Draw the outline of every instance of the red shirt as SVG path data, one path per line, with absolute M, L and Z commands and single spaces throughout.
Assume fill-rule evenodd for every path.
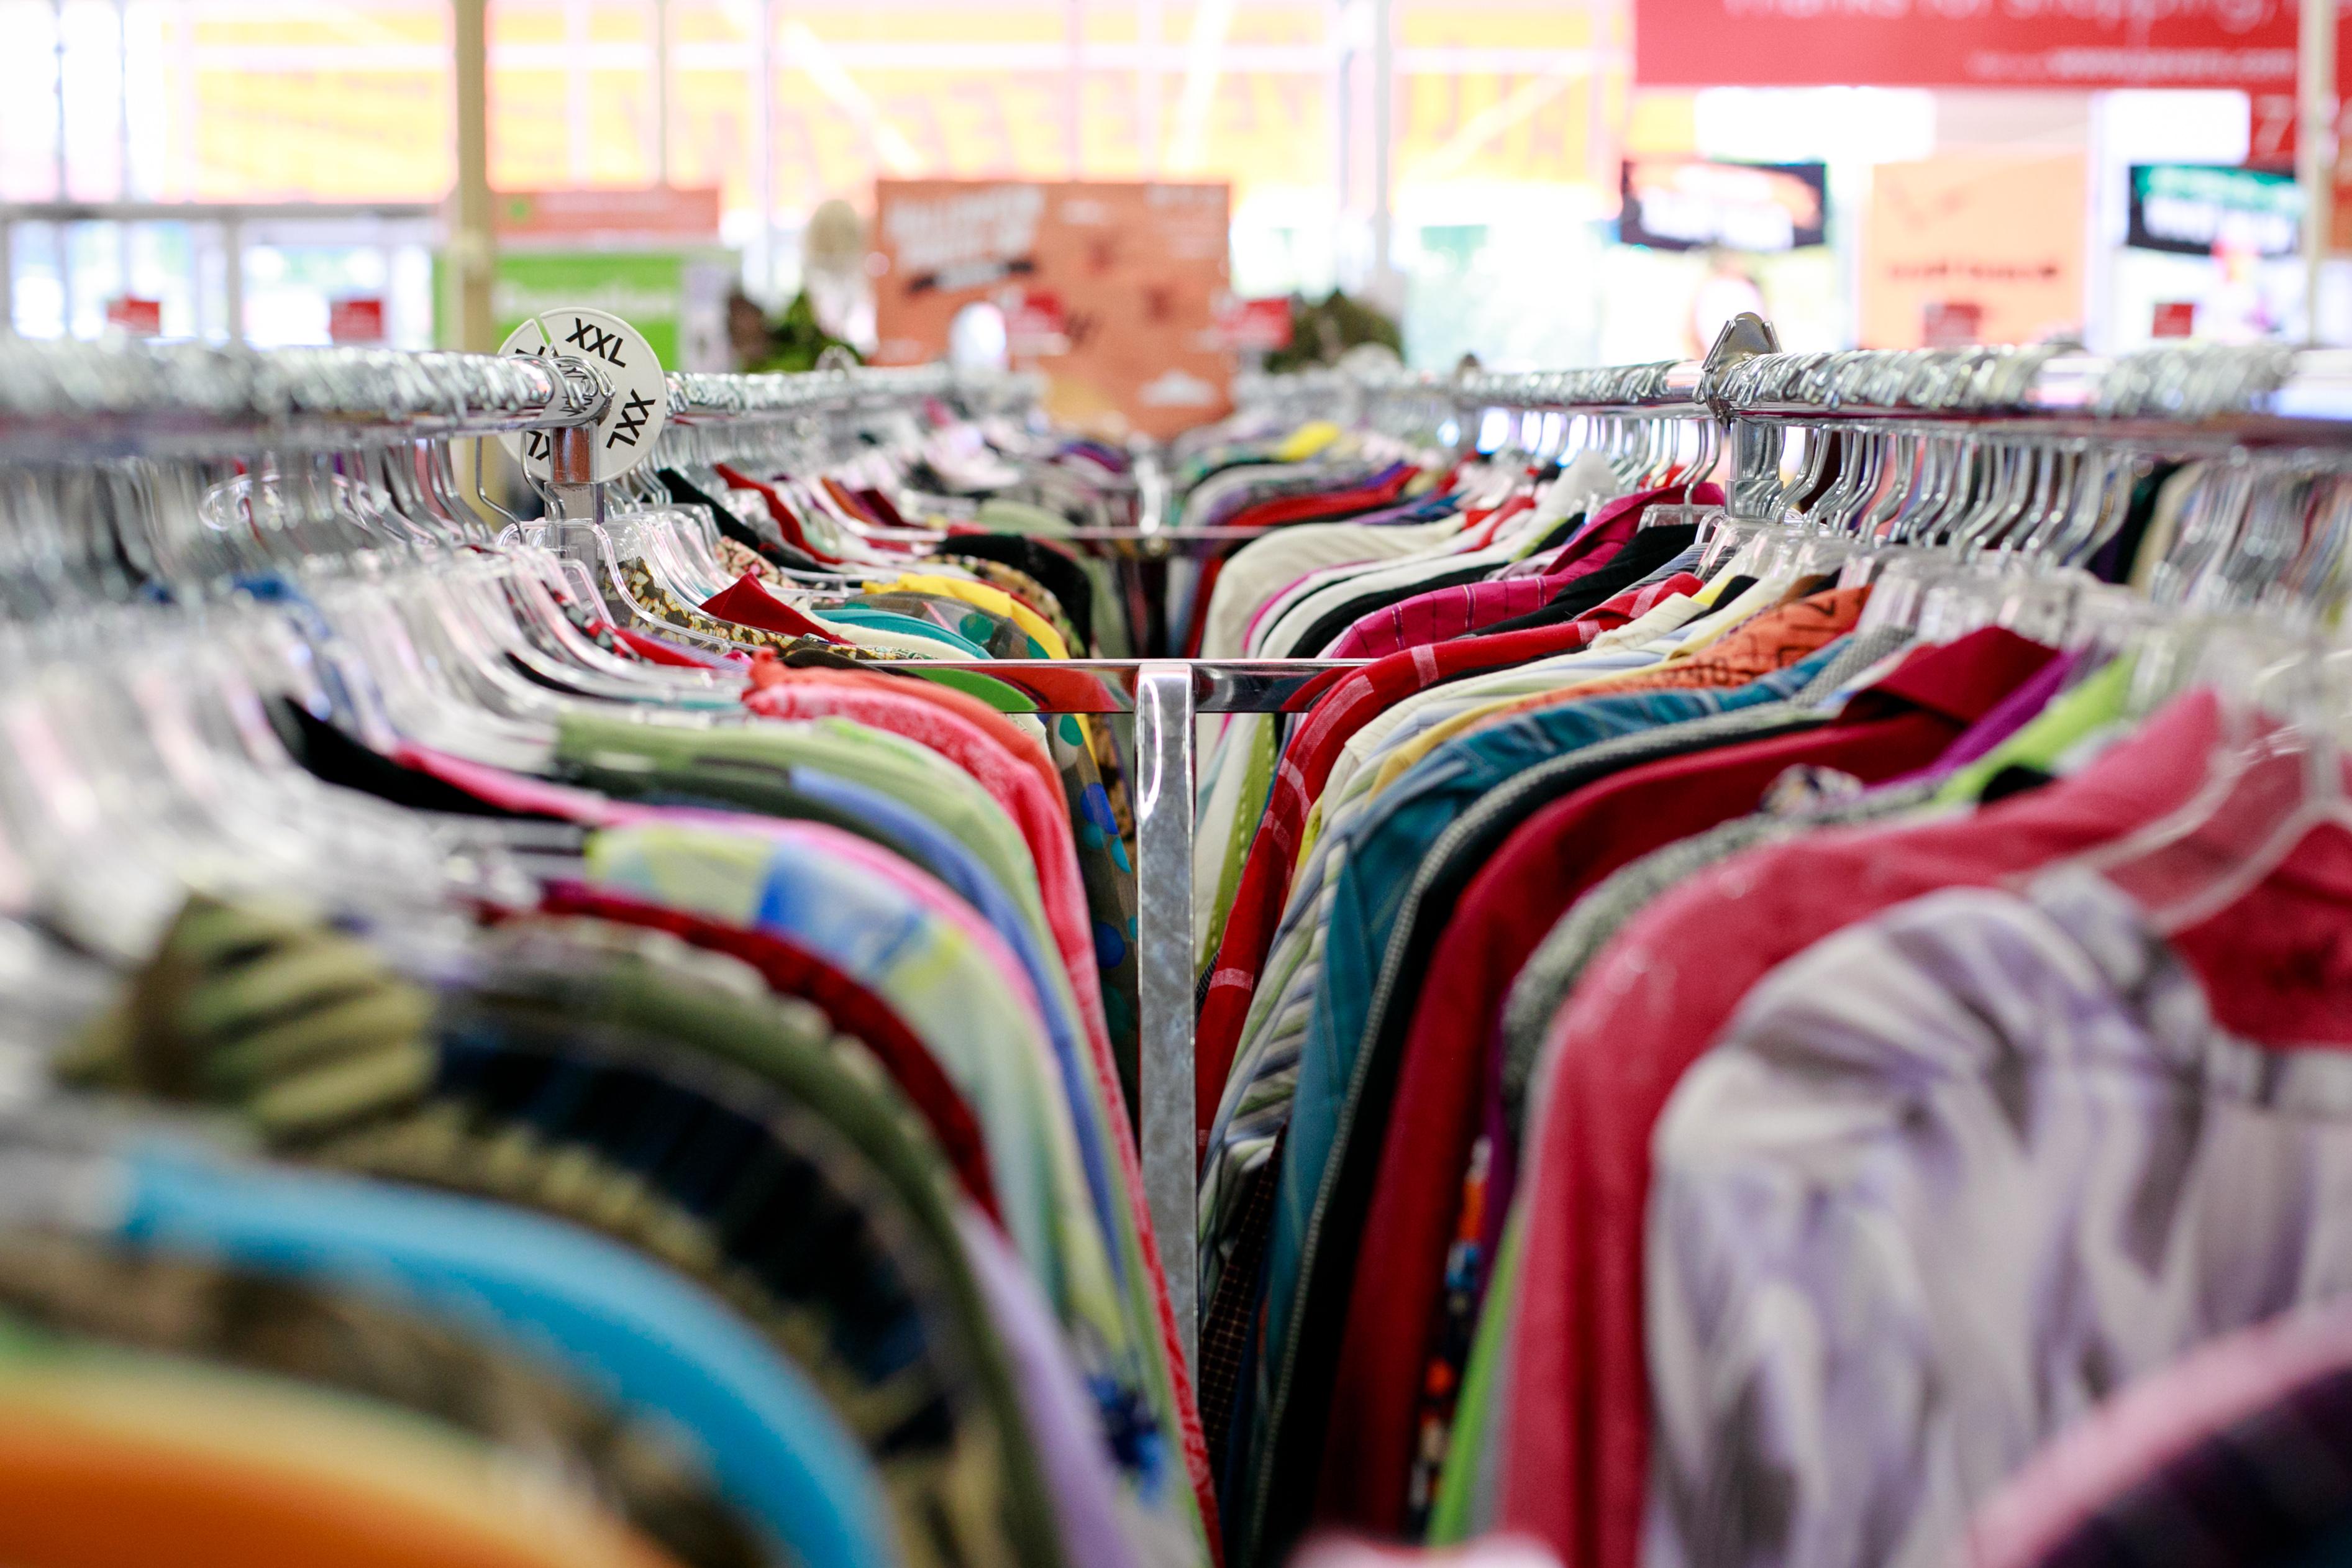
M 1648 1457 L 1643 1264 L 1651 1131 L 1681 1074 L 1714 1040 L 1743 995 L 1769 971 L 1829 933 L 1941 887 L 1985 885 L 2083 850 L 2178 806 L 2202 783 L 2216 729 L 2212 700 L 2200 696 L 2178 704 L 2076 776 L 1958 818 L 1899 827 L 1825 831 L 1745 853 L 1703 873 L 1642 910 L 1595 962 L 1552 1026 L 1528 1125 L 1520 1190 L 1524 1254 L 1510 1348 L 1511 1395 L 1502 1449 L 1501 1523 L 1542 1537 L 1570 1563 L 1622 1568 L 1637 1565 Z
M 1409 465 L 1401 465 L 1375 481 L 1353 489 L 1272 498 L 1246 507 L 1226 521 L 1223 526 L 1237 528 L 1268 527 L 1322 519 L 1336 519 L 1378 510 L 1395 503 L 1422 471 Z
M 716 472 L 733 488 L 752 489 L 761 497 L 770 515 L 789 545 L 824 563 L 838 564 L 841 559 L 816 547 L 809 539 L 801 519 L 774 486 L 754 479 L 734 468 L 723 464 L 716 466 Z
M 1107 1107 L 1124 1106 L 1105 1017 L 1082 880 L 1060 781 L 1039 745 L 980 700 L 926 681 L 851 672 L 799 672 L 765 659 L 755 665 L 744 704 L 753 711 L 780 719 L 833 714 L 917 741 L 957 764 L 985 789 L 1018 827 L 1036 864 L 1041 895 L 1062 963 L 1076 994 L 1094 1079 Z M 1136 1146 L 1123 1120 L 1114 1116 L 1108 1141 L 1122 1174 L 1161 1334 L 1174 1373 L 1183 1429 L 1178 1436 L 1205 1518 L 1214 1520 L 1205 1447 L 1182 1364 L 1157 1238 L 1152 1228 Z
M 1653 505 L 1689 502 L 1700 505 L 1721 505 L 1725 497 L 1717 485 L 1704 483 L 1692 487 L 1672 486 L 1636 492 L 1605 503 L 1594 515 L 1591 523 L 1555 552 L 1544 571 L 1558 583 L 1565 583 L 1600 568 L 1614 552 L 1633 537 Z
M 1602 877 L 1655 848 L 1755 809 L 1761 795 L 1788 766 L 1813 763 L 1875 783 L 1925 765 L 2054 654 L 2000 628 L 1985 628 L 1942 647 L 1921 650 L 1825 726 L 1663 758 L 1601 778 L 1538 809 L 1508 837 L 1468 885 L 1437 946 L 1409 1027 L 1354 1274 L 1324 1452 L 1318 1514 L 1363 1529 L 1393 1531 L 1402 1527 L 1423 1360 L 1443 1298 L 1445 1255 L 1455 1227 L 1459 1184 L 1445 1178 L 1465 1170 L 1478 1124 L 1486 1055 L 1512 981 L 1564 911 Z
M 1311 710 L 1281 757 L 1266 811 L 1253 837 L 1200 1014 L 1196 1037 L 1197 1148 L 1203 1151 L 1258 976 L 1278 922 L 1304 822 L 1349 738 L 1398 700 L 1449 679 L 1583 647 L 1604 631 L 1627 624 L 1667 596 L 1696 592 L 1703 584 L 1691 574 L 1679 574 L 1656 584 L 1630 589 L 1578 619 L 1562 625 L 1406 650 L 1339 676 Z
M 770 593 L 756 576 L 748 573 L 701 604 L 704 613 L 720 620 L 786 636 L 817 637 L 840 647 L 846 639 Z

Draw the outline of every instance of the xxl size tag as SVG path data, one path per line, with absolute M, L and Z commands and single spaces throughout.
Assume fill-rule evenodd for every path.
M 612 404 L 592 434 L 593 479 L 600 483 L 622 477 L 647 456 L 666 419 L 667 393 L 664 371 L 646 339 L 626 321 L 610 312 L 583 307 L 547 310 L 521 323 L 502 345 L 501 353 L 535 356 L 569 355 L 593 364 L 613 390 Z M 551 477 L 551 439 L 547 432 L 529 431 L 501 437 L 533 479 L 545 480 Z

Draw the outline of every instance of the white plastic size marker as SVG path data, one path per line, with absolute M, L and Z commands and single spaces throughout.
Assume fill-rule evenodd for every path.
M 667 418 L 667 389 L 663 368 L 645 336 L 620 317 L 596 309 L 563 308 L 546 311 L 521 323 L 502 345 L 501 353 L 538 356 L 566 354 L 593 364 L 612 389 L 611 405 L 593 432 L 593 479 L 600 483 L 620 478 L 647 456 Z M 500 437 L 532 479 L 550 479 L 550 442 L 545 432 L 531 431 Z

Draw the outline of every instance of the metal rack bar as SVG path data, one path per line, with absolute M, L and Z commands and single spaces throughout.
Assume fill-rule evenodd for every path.
M 1008 682 L 1051 713 L 1132 714 L 1135 727 L 1139 992 L 1139 1143 L 1146 1200 L 1187 1365 L 1197 1368 L 1198 1275 L 1195 991 L 1192 943 L 1192 888 L 1195 720 L 1204 713 L 1294 713 L 1307 711 L 1338 677 L 1369 660 L 1072 660 L 923 662 L 912 673 L 961 669 Z
M 1732 367 L 1710 386 L 1711 402 L 1731 428 L 1735 461 L 1729 510 L 1745 521 L 1773 521 L 1781 490 L 1780 471 L 1788 428 L 2036 442 L 2097 442 L 2168 457 L 2195 458 L 2244 448 L 2340 450 L 2352 442 L 2352 350 L 2300 350 L 2276 345 L 2156 349 L 2114 358 L 2044 344 L 2032 347 L 1764 355 Z
M 2160 349 L 2114 358 L 2049 347 L 1761 356 L 1732 369 L 1713 388 L 1713 405 L 1724 418 L 1756 422 L 1881 424 L 1891 420 L 1947 427 L 1963 425 L 1990 432 L 2127 440 L 2340 443 L 2352 439 L 2352 351 L 2260 346 Z
M 79 460 L 137 453 L 165 455 L 231 450 L 241 445 L 333 446 L 375 432 L 414 438 L 474 437 L 575 426 L 590 417 L 579 388 L 547 365 L 527 357 L 346 348 L 250 349 L 132 340 L 101 342 L 0 339 L 0 458 L 19 461 Z
M 961 372 L 933 364 L 920 367 L 877 367 L 772 374 L 671 373 L 668 376 L 671 420 L 692 424 L 711 425 L 879 409 L 937 396 L 1005 407 L 1035 403 L 1044 394 L 1042 377 L 994 372 Z

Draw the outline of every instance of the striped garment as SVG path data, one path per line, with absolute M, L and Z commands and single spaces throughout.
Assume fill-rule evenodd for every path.
M 1418 595 L 1356 620 L 1322 657 L 1338 659 L 1375 658 L 1447 640 L 1541 608 L 1562 591 L 1568 580 L 1559 576 L 1526 576 L 1459 584 Z M 1668 595 L 1663 582 L 1639 584 L 1626 590 L 1632 607 L 1617 624 L 1639 616 Z M 1620 601 L 1613 598 L 1594 614 L 1612 610 Z M 1610 628 L 1595 626 L 1590 636 Z

